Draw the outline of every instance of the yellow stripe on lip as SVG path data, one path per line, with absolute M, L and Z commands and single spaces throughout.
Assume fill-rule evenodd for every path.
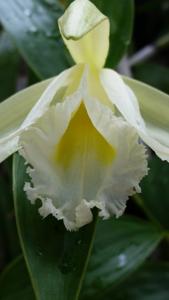
M 54 157 L 54 161 L 58 164 L 67 169 L 76 157 L 81 157 L 84 161 L 84 157 L 90 155 L 94 155 L 95 159 L 105 165 L 111 164 L 116 155 L 116 151 L 102 136 L 93 125 L 89 117 L 85 107 L 83 103 L 82 103 L 77 111 L 71 120 L 67 129 L 60 141 L 55 150 Z

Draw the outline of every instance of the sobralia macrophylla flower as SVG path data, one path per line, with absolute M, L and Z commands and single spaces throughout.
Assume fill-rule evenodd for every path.
M 25 159 L 28 165 L 27 171 L 30 176 L 31 182 L 25 184 L 24 188 L 30 201 L 34 203 L 37 199 L 41 199 L 42 205 L 39 210 L 40 214 L 45 217 L 51 214 L 58 219 L 63 221 L 68 230 L 75 230 L 88 223 L 92 220 L 92 208 L 97 206 L 101 217 L 107 218 L 113 215 L 120 216 L 124 211 L 128 197 L 136 192 L 140 192 L 139 182 L 147 173 L 147 165 L 145 147 L 139 142 L 140 138 L 152 148 L 161 159 L 169 161 L 169 97 L 145 85 L 127 78 L 123 80 L 114 70 L 103 69 L 109 48 L 109 21 L 89 0 L 76 0 L 68 8 L 65 13 L 59 20 L 59 28 L 64 41 L 76 64 L 75 66 L 65 71 L 55 78 L 41 83 L 22 92 L 2 103 L 0 107 L 0 115 L 2 119 L 0 142 L 0 157 L 1 161 L 17 150 Z

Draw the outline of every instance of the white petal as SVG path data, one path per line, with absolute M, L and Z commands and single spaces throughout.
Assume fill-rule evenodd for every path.
M 25 120 L 22 125 L 22 128 L 25 128 L 31 125 L 47 111 L 52 102 L 58 102 L 62 101 L 64 94 L 65 93 L 67 88 L 72 84 L 73 84 L 72 79 L 74 79 L 74 73 L 78 71 L 77 70 L 81 69 L 81 65 L 77 66 L 75 66 L 62 72 L 61 74 L 54 78 L 52 82 L 49 84 L 47 88 L 41 96 L 39 100 L 38 100 L 36 104 L 30 112 Z
M 128 88 L 126 88 L 126 86 L 123 81 L 120 75 L 116 72 L 112 70 L 108 69 L 103 69 L 100 73 L 100 78 L 102 85 L 106 92 L 110 100 L 115 105 L 120 112 L 130 124 L 136 128 L 139 128 L 143 130 L 145 129 L 145 125 L 140 113 L 139 108 L 137 101 L 130 96 Z
M 75 0 L 68 8 L 65 12 L 63 16 L 59 20 L 59 26 L 63 39 L 71 54 L 76 63 L 86 63 L 98 68 L 101 68 L 105 63 L 106 58 L 108 53 L 109 45 L 109 23 L 108 18 L 101 13 L 90 1 L 86 0 Z
M 100 216 L 107 218 L 114 214 L 118 217 L 123 213 L 126 206 L 126 202 L 129 196 L 130 196 L 136 192 L 140 192 L 139 183 L 144 176 L 147 175 L 147 164 L 145 150 L 144 146 L 138 142 L 138 136 L 134 128 L 129 125 L 126 121 L 119 117 L 115 117 L 111 111 L 98 101 L 93 99 L 87 98 L 85 101 L 88 113 L 94 125 L 108 143 L 116 149 L 116 158 L 111 167 L 105 175 L 103 173 L 104 179 L 100 188 L 97 193 L 97 198 L 93 201 L 93 205 L 101 209 Z
M 45 217 L 50 213 L 59 219 L 64 218 L 64 223 L 70 229 L 74 228 L 74 224 L 71 220 L 71 218 L 65 216 L 62 211 L 66 205 L 66 201 L 73 191 L 71 191 L 71 185 L 69 190 L 67 190 L 61 177 L 61 172 L 58 166 L 58 170 L 56 170 L 55 165 L 54 150 L 62 137 L 68 126 L 73 113 L 77 110 L 81 100 L 78 94 L 76 94 L 71 97 L 68 97 L 63 103 L 59 103 L 55 106 L 52 106 L 43 116 L 34 127 L 30 127 L 28 130 L 24 131 L 20 137 L 20 143 L 21 147 L 20 154 L 24 156 L 25 158 L 33 167 L 28 169 L 28 172 L 32 179 L 33 186 L 26 184 L 25 188 L 29 199 L 33 202 L 39 197 L 42 201 L 42 207 L 39 212 Z
M 126 82 L 130 85 L 132 89 L 124 83 L 121 77 L 115 72 L 111 70 L 104 69 L 101 72 L 100 78 L 103 86 L 109 98 L 116 106 L 118 110 L 131 125 L 135 127 L 138 132 L 140 136 L 156 153 L 161 159 L 169 161 L 169 153 L 168 140 L 165 141 L 166 134 L 169 130 L 169 98 L 167 95 L 160 93 L 160 92 L 134 80 L 128 79 L 125 78 Z M 140 110 L 141 109 L 144 120 L 141 115 Z M 159 137 L 162 133 L 163 137 Z M 140 109 L 138 108 L 140 103 Z M 159 127 L 160 129 L 160 134 L 159 134 Z M 134 95 L 133 90 L 135 93 Z
M 51 107 L 38 121 L 34 126 L 30 128 L 21 135 L 20 142 L 22 149 L 20 152 L 31 166 L 28 170 L 32 180 L 32 184 L 26 184 L 25 189 L 29 198 L 33 203 L 38 197 L 42 202 L 42 206 L 39 211 L 45 218 L 49 213 L 59 219 L 63 219 L 66 228 L 70 230 L 75 230 L 91 221 L 92 217 L 91 208 L 95 206 L 100 209 L 100 215 L 105 218 L 114 214 L 118 217 L 124 210 L 126 201 L 136 190 L 139 191 L 139 182 L 143 176 L 147 173 L 147 167 L 144 146 L 138 143 L 138 137 L 134 129 L 130 127 L 127 123 L 120 118 L 115 117 L 109 108 L 107 108 L 98 101 L 87 96 L 86 73 L 85 71 L 79 90 L 74 95 L 70 96 L 63 102 Z

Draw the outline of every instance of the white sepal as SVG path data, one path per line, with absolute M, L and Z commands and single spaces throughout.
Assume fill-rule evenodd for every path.
M 0 103 L 0 163 L 13 153 L 18 150 L 18 138 L 20 131 L 21 124 L 25 121 L 24 120 L 40 97 L 43 93 L 52 80 L 53 79 L 49 79 L 39 83 L 27 88 L 22 91 L 17 93 L 6 100 Z

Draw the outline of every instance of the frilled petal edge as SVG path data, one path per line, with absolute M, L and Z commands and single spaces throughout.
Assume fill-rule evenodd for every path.
M 110 109 L 102 104 L 96 99 L 91 99 L 88 97 L 85 101 L 88 113 L 95 127 L 105 140 L 114 148 L 116 153 L 115 158 L 110 169 L 103 175 L 104 177 L 101 187 L 98 191 L 96 199 L 92 203 L 100 209 L 100 216 L 107 218 L 113 215 L 117 217 L 121 216 L 125 210 L 127 198 L 135 193 L 141 191 L 139 184 L 142 178 L 148 173 L 147 162 L 147 157 L 145 147 L 139 143 L 138 135 L 135 129 L 126 122 L 123 118 L 115 116 Z
M 75 230 L 88 223 L 92 220 L 92 214 L 91 209 L 95 207 L 99 208 L 100 214 L 103 218 L 107 218 L 113 215 L 120 216 L 124 211 L 128 197 L 134 193 L 140 191 L 139 183 L 143 176 L 147 174 L 147 164 L 144 146 L 138 142 L 138 136 L 135 130 L 121 118 L 115 117 L 111 110 L 96 99 L 91 99 L 87 93 L 88 88 L 85 74 L 80 86 L 74 95 L 68 96 L 63 102 L 52 105 L 38 121 L 21 135 L 20 140 L 21 149 L 20 153 L 30 165 L 28 172 L 31 178 L 31 183 L 26 183 L 25 190 L 29 199 L 34 203 L 38 197 L 42 202 L 42 206 L 39 210 L 40 214 L 44 217 L 51 214 L 58 219 L 63 219 L 65 225 L 68 230 Z

